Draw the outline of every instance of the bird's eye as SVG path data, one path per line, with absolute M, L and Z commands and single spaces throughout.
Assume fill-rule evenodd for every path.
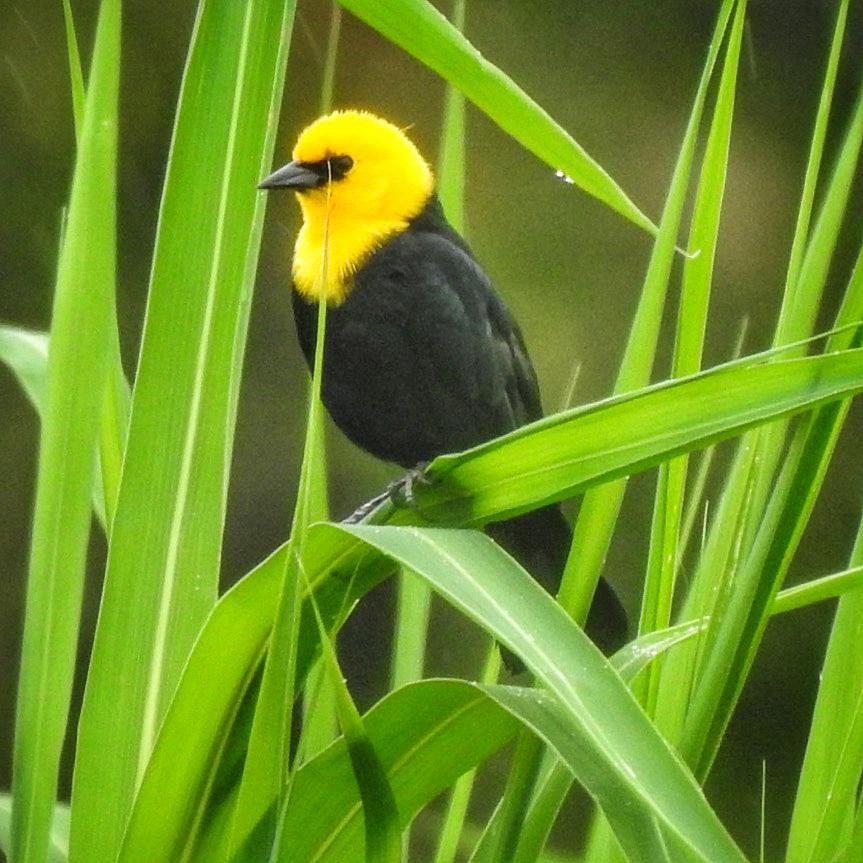
M 334 156 L 329 159 L 329 170 L 332 181 L 342 180 L 354 165 L 352 157 L 345 155 Z

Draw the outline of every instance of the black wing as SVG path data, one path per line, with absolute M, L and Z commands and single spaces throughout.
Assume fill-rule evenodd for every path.
M 516 323 L 461 239 L 446 224 L 434 199 L 408 230 L 398 234 L 376 251 L 356 274 L 353 287 L 343 305 L 328 310 L 323 399 L 334 420 L 355 443 L 382 458 L 410 467 L 440 454 L 472 447 L 542 415 L 536 376 Z M 295 315 L 301 343 L 310 365 L 312 361 L 317 308 L 295 294 Z

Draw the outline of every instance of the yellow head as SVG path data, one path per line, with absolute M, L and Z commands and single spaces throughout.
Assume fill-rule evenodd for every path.
M 287 188 L 296 191 L 303 215 L 303 225 L 296 241 L 293 268 L 294 281 L 298 290 L 309 298 L 317 299 L 323 294 L 329 302 L 339 303 L 345 298 L 353 274 L 376 248 L 388 238 L 406 228 L 410 219 L 420 212 L 432 193 L 434 180 L 431 170 L 414 145 L 398 127 L 368 112 L 350 110 L 337 112 L 321 117 L 302 131 L 293 150 L 293 161 L 260 183 L 262 188 Z

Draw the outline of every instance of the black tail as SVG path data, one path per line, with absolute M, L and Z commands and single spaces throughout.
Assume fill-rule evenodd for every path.
M 487 525 L 486 532 L 518 561 L 530 573 L 544 589 L 553 595 L 557 592 L 572 539 L 572 533 L 559 507 L 552 505 L 530 512 L 509 520 Z M 598 584 L 585 629 L 591 639 L 607 656 L 622 647 L 627 638 L 628 623 L 625 611 L 611 585 L 603 578 Z

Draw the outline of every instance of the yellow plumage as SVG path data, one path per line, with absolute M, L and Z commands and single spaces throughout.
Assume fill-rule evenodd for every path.
M 292 154 L 294 161 L 314 163 L 349 154 L 354 163 L 345 177 L 337 182 L 297 194 L 303 216 L 303 225 L 298 235 L 294 251 L 293 276 L 297 290 L 309 299 L 318 299 L 322 292 L 329 303 L 338 304 L 345 299 L 352 276 L 373 251 L 389 237 L 407 227 L 409 220 L 420 212 L 433 190 L 433 172 L 413 144 L 396 126 L 369 113 L 354 110 L 335 112 L 318 119 L 302 132 Z M 325 250 L 327 254 L 325 284 L 321 284 Z

